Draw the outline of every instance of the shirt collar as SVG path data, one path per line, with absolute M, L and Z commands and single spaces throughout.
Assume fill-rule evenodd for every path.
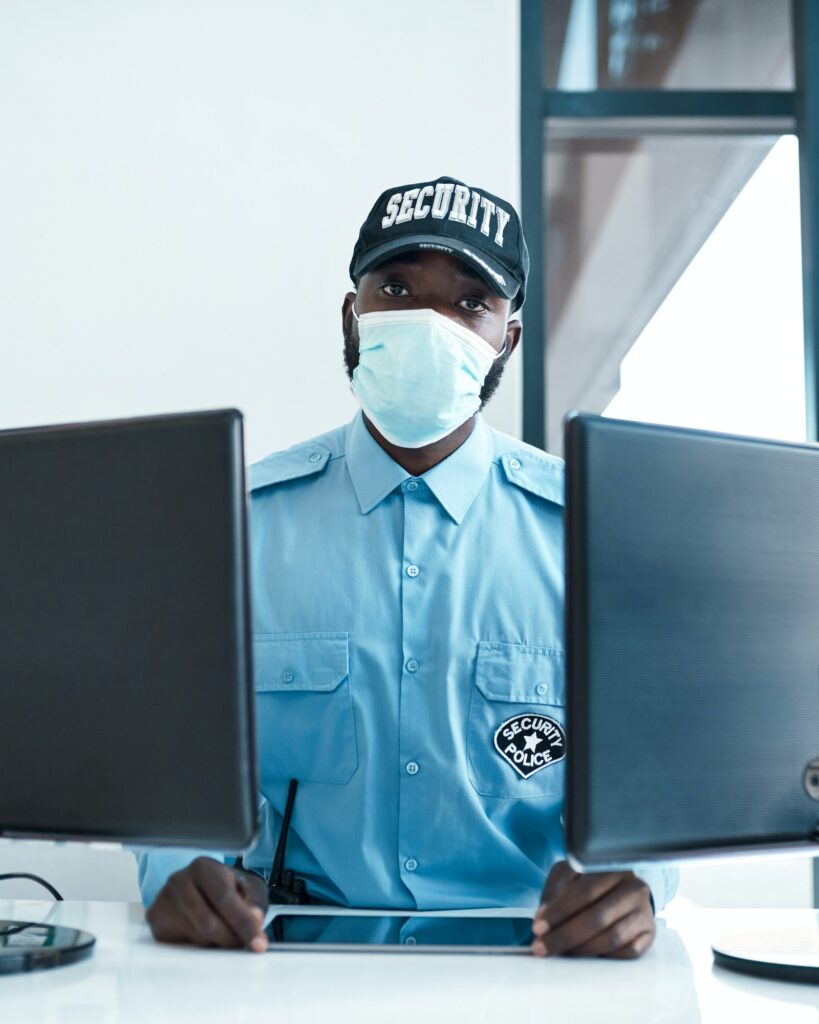
M 421 478 L 442 506 L 455 522 L 460 524 L 485 481 L 494 455 L 494 446 L 490 429 L 478 415 L 472 433 L 454 453 L 424 474 Z M 346 462 L 362 514 L 367 514 L 407 479 L 411 476 L 383 450 L 367 429 L 362 413 L 358 412 L 348 427 L 345 448 Z
M 348 426 L 345 448 L 346 463 L 361 510 L 362 514 L 367 514 L 410 475 L 384 451 L 371 435 L 364 422 L 363 414 L 359 411 Z

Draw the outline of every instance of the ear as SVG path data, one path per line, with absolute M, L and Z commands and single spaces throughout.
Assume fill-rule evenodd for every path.
M 355 321 L 352 314 L 352 308 L 357 296 L 355 292 L 347 292 L 344 298 L 342 306 L 342 323 L 343 337 L 346 337 L 354 332 L 355 326 Z
M 519 320 L 515 319 L 508 322 L 506 330 L 506 336 L 508 348 L 508 355 L 505 357 L 508 359 L 517 347 L 520 341 L 522 333 L 522 324 Z

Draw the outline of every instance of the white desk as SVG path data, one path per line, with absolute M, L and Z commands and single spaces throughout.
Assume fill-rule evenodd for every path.
M 499 1024 L 581 1024 L 585 1022 L 690 1024 L 701 1020 L 710 1024 L 819 1022 L 819 988 L 742 977 L 713 967 L 709 942 L 724 935 L 745 930 L 804 925 L 816 919 L 812 911 L 698 910 L 670 907 L 653 947 L 641 960 L 628 962 L 560 959 L 540 960 L 524 956 L 470 957 L 417 954 L 326 954 L 221 952 L 157 945 L 152 941 L 139 904 L 20 901 L 0 900 L 0 917 L 58 922 L 92 931 L 99 940 L 92 958 L 79 964 L 28 974 L 0 976 L 0 1020 L 5 1024 L 99 1024 L 196 1021 L 223 1024 L 262 1022 L 360 1024 L 371 1021 L 422 1024 Z

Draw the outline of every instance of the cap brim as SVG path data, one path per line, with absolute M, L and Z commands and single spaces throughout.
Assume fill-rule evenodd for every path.
M 483 251 L 477 251 L 466 243 L 440 235 L 422 235 L 407 235 L 383 244 L 370 250 L 354 266 L 352 276 L 356 283 L 361 275 L 388 258 L 409 251 L 436 251 L 454 255 L 473 268 L 490 286 L 494 291 L 503 297 L 511 300 L 517 295 L 520 288 L 520 282 L 512 278 L 508 270 Z

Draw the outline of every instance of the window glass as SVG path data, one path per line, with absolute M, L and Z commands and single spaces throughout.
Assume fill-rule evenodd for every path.
M 658 88 L 671 89 L 793 89 L 791 0 L 551 0 L 545 5 L 546 87 L 571 90 Z
M 776 144 L 693 259 L 621 363 L 619 391 L 605 410 L 608 416 L 801 441 L 806 432 L 797 143 L 794 137 L 784 137 Z
M 560 452 L 563 415 L 570 410 L 602 411 L 610 405 L 612 415 L 683 424 L 698 416 L 696 425 L 713 429 L 791 437 L 804 435 L 801 281 L 797 144 L 793 137 L 673 137 L 550 140 L 546 160 L 547 224 L 546 280 L 548 329 L 547 378 L 547 447 Z

